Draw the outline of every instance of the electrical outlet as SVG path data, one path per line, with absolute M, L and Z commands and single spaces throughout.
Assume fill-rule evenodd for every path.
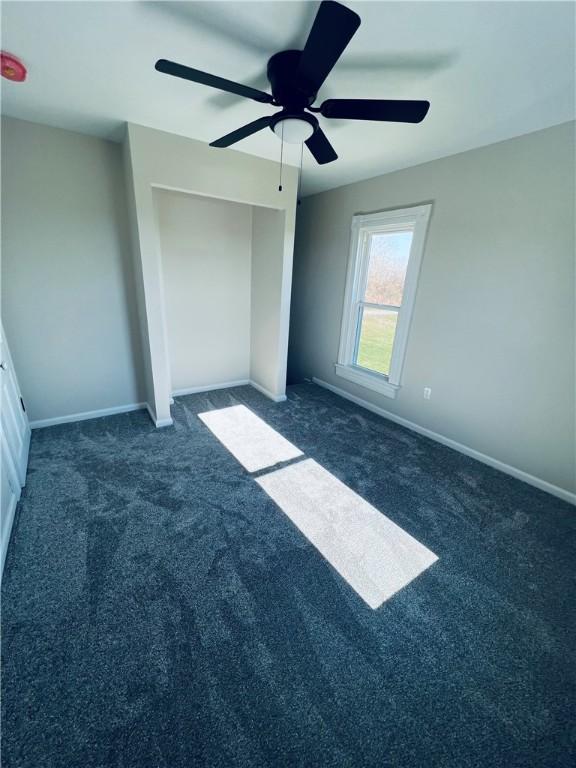
M 432 391 L 430 387 L 424 387 L 424 395 L 423 393 L 424 399 L 429 400 L 431 399 L 431 393 Z

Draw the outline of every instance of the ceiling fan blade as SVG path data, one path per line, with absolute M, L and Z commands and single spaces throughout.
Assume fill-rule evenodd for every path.
M 317 92 L 336 63 L 360 25 L 360 18 L 355 12 L 332 0 L 324 0 L 320 6 L 300 59 L 298 75 L 303 88 L 313 93 Z
M 397 100 L 345 99 L 329 99 L 322 104 L 319 111 L 325 118 L 337 118 L 363 120 L 383 121 L 413 123 L 418 123 L 422 121 L 428 112 L 430 105 L 429 101 Z
M 155 65 L 155 69 L 159 72 L 195 82 L 224 91 L 232 93 L 252 99 L 261 103 L 273 103 L 273 97 L 267 93 L 208 73 L 169 61 L 164 59 L 159 59 Z
M 311 137 L 305 141 L 308 148 L 318 163 L 322 165 L 329 163 L 337 159 L 338 156 L 321 128 L 318 127 Z
M 258 119 L 222 137 L 210 143 L 210 146 L 223 148 L 231 145 L 257 132 L 270 125 L 272 117 L 266 116 Z

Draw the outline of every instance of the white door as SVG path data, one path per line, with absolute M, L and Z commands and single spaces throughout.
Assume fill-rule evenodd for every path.
M 0 325 L 0 499 L 1 503 L 0 540 L 0 576 L 3 570 L 15 509 L 26 479 L 26 472 L 30 439 L 30 428 L 23 401 L 3 329 Z

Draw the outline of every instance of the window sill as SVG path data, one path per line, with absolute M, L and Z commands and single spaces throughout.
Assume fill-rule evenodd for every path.
M 335 368 L 336 374 L 358 385 L 372 390 L 391 398 L 395 398 L 400 387 L 391 383 L 382 375 L 369 372 L 355 366 L 336 363 Z

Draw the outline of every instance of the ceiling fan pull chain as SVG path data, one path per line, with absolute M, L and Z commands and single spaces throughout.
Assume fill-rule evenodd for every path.
M 301 202 L 301 184 L 302 176 L 303 154 L 303 149 L 304 143 L 302 143 L 301 146 L 300 164 L 298 180 L 297 203 L 299 206 Z
M 282 176 L 283 154 L 283 147 L 284 143 L 283 132 L 283 123 L 281 126 L 281 141 L 280 164 L 280 174 L 278 192 L 282 192 L 283 189 L 282 184 Z

